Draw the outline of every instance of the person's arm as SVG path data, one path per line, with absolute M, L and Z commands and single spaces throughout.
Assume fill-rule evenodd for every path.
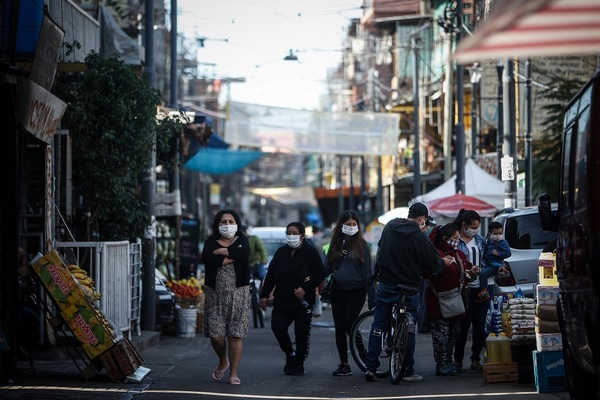
M 499 252 L 498 250 L 498 256 L 502 258 L 503 259 L 509 258 L 512 254 L 510 248 L 510 246 L 506 240 L 502 240 L 497 243 L 497 245 L 500 250 Z
M 282 260 L 282 251 L 280 247 L 275 253 L 270 264 L 265 277 L 260 294 L 261 304 L 263 299 L 265 300 L 265 304 L 271 293 L 275 287 L 275 277 L 280 264 Z
M 307 261 L 309 266 L 310 276 L 309 280 L 304 282 L 301 286 L 303 290 L 307 293 L 310 291 L 314 291 L 321 283 L 326 278 L 327 274 L 325 267 L 318 252 L 315 247 L 310 247 L 310 250 L 307 255 Z
M 265 265 L 268 261 L 268 255 L 265 247 L 263 241 L 262 243 L 261 239 L 257 237 L 256 239 L 257 250 L 260 255 L 260 262 Z

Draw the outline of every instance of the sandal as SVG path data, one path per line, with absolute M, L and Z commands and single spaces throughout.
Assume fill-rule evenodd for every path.
M 212 374 L 212 378 L 215 380 L 221 380 L 223 377 L 226 371 L 229 367 L 229 362 L 228 362 L 224 369 L 220 370 L 217 368 L 219 368 L 218 364 L 217 366 Z
M 239 377 L 230 377 L 229 381 L 231 385 L 240 385 L 241 383 L 241 381 Z

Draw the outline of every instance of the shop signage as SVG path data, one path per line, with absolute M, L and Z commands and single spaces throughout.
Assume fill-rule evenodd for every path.
M 38 84 L 47 90 L 51 90 L 54 80 L 56 72 L 59 53 L 63 45 L 63 39 L 65 35 L 64 31 L 46 15 L 43 20 L 32 65 L 30 76 L 31 80 Z
M 19 121 L 26 130 L 41 140 L 47 143 L 51 143 L 52 137 L 58 128 L 63 115 L 66 109 L 67 104 L 39 85 L 28 79 L 23 78 L 18 81 L 18 111 Z

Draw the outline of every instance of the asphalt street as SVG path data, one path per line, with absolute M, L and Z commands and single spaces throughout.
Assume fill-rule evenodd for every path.
M 87 399 L 144 400 L 215 399 L 420 399 L 441 398 L 482 399 L 569 399 L 565 392 L 537 394 L 534 382 L 485 384 L 482 372 L 467 369 L 454 376 L 436 377 L 430 333 L 417 334 L 416 372 L 425 378 L 419 382 L 405 382 L 395 385 L 384 379 L 374 382 L 366 382 L 362 373 L 351 361 L 353 376 L 333 377 L 338 361 L 330 309 L 325 309 L 321 316 L 313 319 L 310 353 L 305 366 L 305 376 L 287 376 L 282 371 L 285 359 L 267 323 L 265 328 L 251 329 L 244 343 L 243 355 L 239 373 L 242 385 L 229 385 L 227 372 L 222 381 L 214 381 L 211 375 L 218 361 L 211 348 L 209 340 L 199 334 L 192 338 L 162 335 L 158 344 L 143 351 L 144 366 L 151 370 L 141 382 L 110 382 L 102 372 L 85 382 L 66 360 L 49 360 L 36 363 L 36 374 L 18 375 L 8 384 L 0 383 L 0 399 L 60 399 L 64 400 Z

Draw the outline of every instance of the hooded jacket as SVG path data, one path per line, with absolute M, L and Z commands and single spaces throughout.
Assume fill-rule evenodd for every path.
M 435 275 L 445 268 L 444 260 L 440 259 L 437 251 L 429 239 L 420 229 L 417 223 L 403 218 L 396 218 L 386 224 L 378 244 L 377 261 L 377 270 L 379 274 L 379 281 L 387 285 L 394 285 L 401 284 L 418 287 L 423 271 Z

